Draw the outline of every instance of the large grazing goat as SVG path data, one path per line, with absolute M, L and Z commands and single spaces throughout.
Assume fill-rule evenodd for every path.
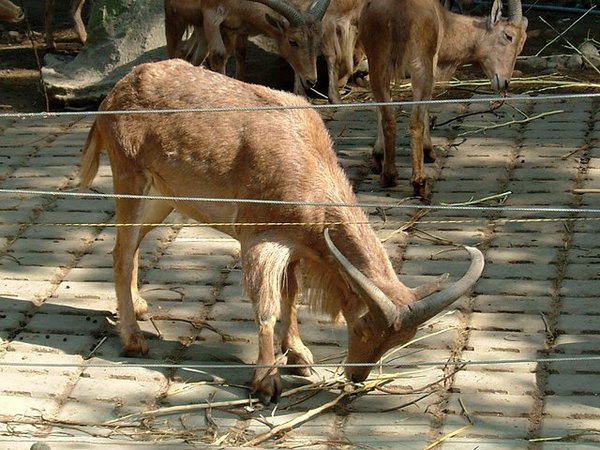
M 302 12 L 283 0 L 165 0 L 165 27 L 168 57 L 183 57 L 198 65 L 208 56 L 209 68 L 224 74 L 227 60 L 232 53 L 236 53 L 236 76 L 243 79 L 245 68 L 245 45 L 248 37 L 260 34 L 268 36 L 275 40 L 279 53 L 292 67 L 299 82 L 296 87 L 297 92 L 302 87 L 312 87 L 317 81 L 317 69 L 316 64 L 322 32 L 321 22 L 330 0 L 317 0 L 307 12 Z M 189 26 L 195 27 L 191 44 L 182 45 L 182 37 Z
M 0 21 L 5 22 L 16 23 L 22 21 L 24 18 L 24 14 L 21 8 L 20 8 L 8 0 L 0 0 Z
M 375 100 L 379 102 L 391 102 L 390 83 L 395 79 L 410 74 L 414 101 L 431 99 L 435 80 L 448 79 L 460 65 L 466 63 L 478 63 L 491 81 L 492 88 L 496 90 L 507 90 L 516 59 L 522 50 L 526 37 L 527 19 L 523 17 L 520 0 L 509 0 L 509 19 L 501 18 L 502 0 L 495 0 L 489 18 L 470 17 L 454 13 L 444 9 L 439 0 L 367 0 L 359 24 L 359 37 L 369 62 L 370 80 Z M 410 133 L 412 160 L 412 183 L 416 194 L 428 199 L 429 191 L 423 165 L 426 158 L 429 162 L 435 158 L 429 132 L 428 109 L 426 105 L 416 105 L 413 109 L 410 121 Z M 373 151 L 374 169 L 381 172 L 381 183 L 384 187 L 396 185 L 397 171 L 395 164 L 395 142 L 396 126 L 393 107 L 381 105 L 378 109 L 378 134 Z
M 258 365 L 275 365 L 274 328 L 279 315 L 282 321 L 282 348 L 290 364 L 312 364 L 312 355 L 300 339 L 296 314 L 295 297 L 302 288 L 311 303 L 336 317 L 341 310 L 348 327 L 348 363 L 375 363 L 385 350 L 410 340 L 421 323 L 438 313 L 471 288 L 483 270 L 483 256 L 477 249 L 467 248 L 473 258 L 469 270 L 455 285 L 436 293 L 445 277 L 411 290 L 399 281 L 384 249 L 360 208 L 330 205 L 356 203 L 352 187 L 337 162 L 329 136 L 319 115 L 308 107 L 308 103 L 299 96 L 245 83 L 176 59 L 137 66 L 118 83 L 101 105 L 101 111 L 123 110 L 289 106 L 295 109 L 158 114 L 146 115 L 109 114 L 96 117 L 83 152 L 80 176 L 82 188 L 88 188 L 97 172 L 101 149 L 107 148 L 113 175 L 114 193 L 123 194 L 232 199 L 226 202 L 207 202 L 116 198 L 116 219 L 117 223 L 154 224 L 161 222 L 175 208 L 199 222 L 223 224 L 215 227 L 240 241 L 245 291 L 252 300 L 258 331 Z M 149 350 L 135 318 L 148 310 L 137 289 L 138 246 L 152 225 L 118 227 L 113 256 L 115 283 L 120 318 L 119 331 L 124 353 L 145 353 Z M 276 368 L 256 368 L 253 377 L 253 390 L 263 402 L 277 401 L 282 387 Z M 371 370 L 363 365 L 345 368 L 347 377 L 362 382 Z M 276 224 L 305 223 L 303 227 Z M 254 199 L 265 203 L 243 203 Z

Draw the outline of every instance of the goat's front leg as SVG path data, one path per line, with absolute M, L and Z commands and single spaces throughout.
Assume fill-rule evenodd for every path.
M 305 367 L 298 367 L 290 369 L 292 373 L 303 376 L 310 376 L 310 365 L 313 364 L 313 357 L 311 352 L 304 344 L 301 339 L 298 325 L 297 308 L 295 299 L 298 289 L 298 283 L 293 266 L 288 268 L 287 284 L 283 289 L 283 297 L 281 314 L 282 328 L 282 351 L 287 357 L 287 364 L 292 365 L 308 365 Z
M 252 393 L 257 395 L 261 402 L 265 404 L 278 401 L 282 389 L 282 385 L 275 357 L 274 328 L 280 313 L 285 276 L 289 264 L 291 248 L 273 235 L 265 234 L 246 237 L 242 235 L 240 239 L 242 250 L 242 265 L 244 269 L 244 286 L 253 303 L 254 315 L 258 330 L 258 343 L 259 347 L 257 365 L 266 367 L 259 367 L 255 369 L 252 381 Z
M 203 20 L 203 24 L 204 34 L 208 43 L 208 64 L 210 69 L 217 72 L 225 74 L 226 70 L 226 64 L 229 57 L 229 53 L 224 42 L 220 27 L 223 20 L 222 14 L 220 14 L 218 10 L 210 9 L 204 13 Z
M 55 0 L 45 0 L 45 31 L 46 47 L 55 50 L 56 46 L 54 39 L 54 14 Z
M 278 403 L 282 388 L 281 378 L 278 369 L 275 367 L 276 363 L 274 349 L 274 330 L 276 322 L 276 316 L 270 313 L 262 311 L 257 311 L 256 317 L 256 321 L 258 329 L 258 338 L 259 352 L 257 364 L 264 367 L 259 367 L 254 370 L 252 382 L 252 393 L 257 395 L 259 399 L 263 404 Z
M 382 187 L 392 187 L 397 185 L 397 177 L 398 175 L 395 160 L 396 121 L 395 118 L 395 108 L 391 106 L 379 106 L 379 133 L 377 142 L 373 152 L 376 168 L 379 163 L 381 170 L 380 179 Z M 383 148 L 383 155 L 381 155 L 381 145 Z
M 427 115 L 425 105 L 416 105 L 411 115 L 410 124 L 410 140 L 411 148 L 412 170 L 411 182 L 414 190 L 414 194 L 426 200 L 430 198 L 430 188 L 428 184 L 424 169 L 424 157 L 423 144 L 425 129 L 424 119 Z

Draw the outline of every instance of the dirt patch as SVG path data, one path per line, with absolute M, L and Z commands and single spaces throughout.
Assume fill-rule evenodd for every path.
M 44 2 L 40 0 L 26 3 L 27 22 L 15 25 L 0 23 L 0 112 L 24 112 L 43 111 L 49 108 L 56 109 L 56 105 L 48 105 L 40 84 L 40 65 L 47 50 L 43 37 L 43 16 Z M 541 54 L 546 56 L 576 53 L 568 45 L 566 40 L 577 46 L 587 39 L 600 40 L 600 16 L 587 15 L 581 19 L 581 13 L 572 14 L 561 12 L 536 11 L 524 11 L 529 20 L 528 36 L 523 55 L 534 55 L 546 46 Z M 68 19 L 68 2 L 59 0 L 56 4 L 55 22 L 57 47 L 56 52 L 70 54 L 80 51 L 81 47 Z M 579 70 L 568 70 L 560 68 L 548 68 L 541 71 L 546 73 L 557 71 L 583 81 L 600 82 L 600 75 L 591 69 Z M 284 89 L 290 81 L 289 73 L 284 73 L 285 83 L 267 83 Z M 540 75 L 540 70 L 524 68 L 523 75 L 528 76 Z M 478 71 L 463 70 L 463 76 L 482 76 Z M 575 21 L 579 21 L 564 34 L 564 40 L 557 35 L 571 26 Z M 271 72 L 271 78 L 281 74 L 281 69 Z M 359 98 L 369 98 L 368 90 L 362 94 Z

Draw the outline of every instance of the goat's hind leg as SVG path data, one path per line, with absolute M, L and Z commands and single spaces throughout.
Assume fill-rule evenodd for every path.
M 140 229 L 138 240 L 138 246 L 133 261 L 134 265 L 132 275 L 131 288 L 135 314 L 138 320 L 145 319 L 148 308 L 147 302 L 140 294 L 138 288 L 139 251 L 139 247 L 145 236 L 156 227 L 149 224 L 160 224 L 174 209 L 172 205 L 166 201 L 160 200 L 148 200 L 144 202 L 144 210 L 142 223 L 148 225 L 143 225 Z M 159 194 L 154 189 L 150 189 L 149 195 Z
M 142 239 L 152 227 L 141 227 L 139 223 L 147 223 L 146 220 L 160 218 L 161 222 L 171 209 L 164 205 L 149 207 L 144 199 L 130 198 L 116 198 L 116 218 L 117 224 L 123 224 L 117 227 L 116 240 L 113 252 L 113 267 L 117 300 L 118 304 L 119 322 L 118 328 L 124 354 L 144 354 L 148 352 L 148 346 L 135 318 L 144 314 L 147 309 L 147 304 L 139 295 L 137 288 L 138 254 L 139 245 Z M 151 185 L 151 180 L 139 172 L 133 171 L 126 174 L 121 173 L 113 174 L 114 188 L 115 193 L 141 195 L 147 194 Z M 119 164 L 113 164 L 113 173 L 115 168 Z

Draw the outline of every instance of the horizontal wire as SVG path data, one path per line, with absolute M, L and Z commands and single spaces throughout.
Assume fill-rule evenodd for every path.
M 362 221 L 346 222 L 342 221 L 330 222 L 243 222 L 171 223 L 167 222 L 155 223 L 77 223 L 73 222 L 55 223 L 7 222 L 0 221 L 0 224 L 7 225 L 22 226 L 26 225 L 31 226 L 66 227 L 172 227 L 191 228 L 213 227 L 242 226 L 326 226 L 347 225 L 372 224 L 368 221 Z M 441 220 L 419 220 L 418 225 L 429 224 L 462 224 L 486 222 L 490 222 L 503 224 L 512 223 L 536 223 L 559 222 L 592 221 L 600 221 L 600 217 L 585 217 L 581 218 L 575 217 L 543 218 L 515 219 L 491 219 L 483 217 L 479 219 Z M 384 223 L 388 225 L 405 225 L 411 221 L 394 221 L 386 220 Z
M 340 203 L 291 201 L 281 200 L 257 199 L 222 198 L 194 197 L 180 197 L 149 195 L 97 193 L 13 189 L 0 189 L 0 194 L 13 194 L 33 196 L 54 196 L 67 197 L 123 199 L 161 200 L 172 201 L 187 201 L 215 203 L 257 204 L 299 206 L 330 207 L 365 208 L 390 209 L 450 210 L 467 211 L 524 212 L 555 213 L 575 213 L 600 214 L 600 208 L 580 208 L 546 207 L 488 206 L 453 205 L 422 205 L 398 203 L 394 204 L 386 203 Z
M 208 363 L 190 364 L 155 363 L 129 363 L 125 362 L 113 363 L 36 363 L 0 362 L 0 368 L 14 367 L 23 368 L 148 368 L 202 369 L 232 369 L 291 368 L 302 368 L 306 367 L 317 368 L 357 367 L 390 368 L 422 366 L 447 366 L 476 365 L 527 364 L 533 363 L 540 364 L 545 364 L 561 362 L 587 362 L 600 360 L 600 356 L 566 356 L 562 357 L 519 359 L 485 360 L 477 361 L 433 361 L 399 362 L 355 363 L 324 363 L 302 364 L 245 364 L 241 363 L 227 364 Z
M 517 95 L 508 97 L 500 96 L 494 96 L 481 98 L 417 100 L 390 102 L 368 102 L 329 104 L 282 105 L 243 107 L 186 108 L 176 109 L 117 110 L 105 111 L 78 111 L 56 112 L 10 113 L 1 113 L 0 118 L 25 118 L 38 117 L 45 118 L 67 116 L 95 116 L 117 114 L 166 114 L 211 112 L 260 111 L 285 110 L 316 109 L 366 108 L 371 108 L 381 106 L 410 106 L 428 104 L 432 105 L 441 104 L 498 102 L 522 102 L 573 99 L 586 99 L 600 97 L 600 93 L 587 93 L 585 94 L 565 94 L 530 96 Z

